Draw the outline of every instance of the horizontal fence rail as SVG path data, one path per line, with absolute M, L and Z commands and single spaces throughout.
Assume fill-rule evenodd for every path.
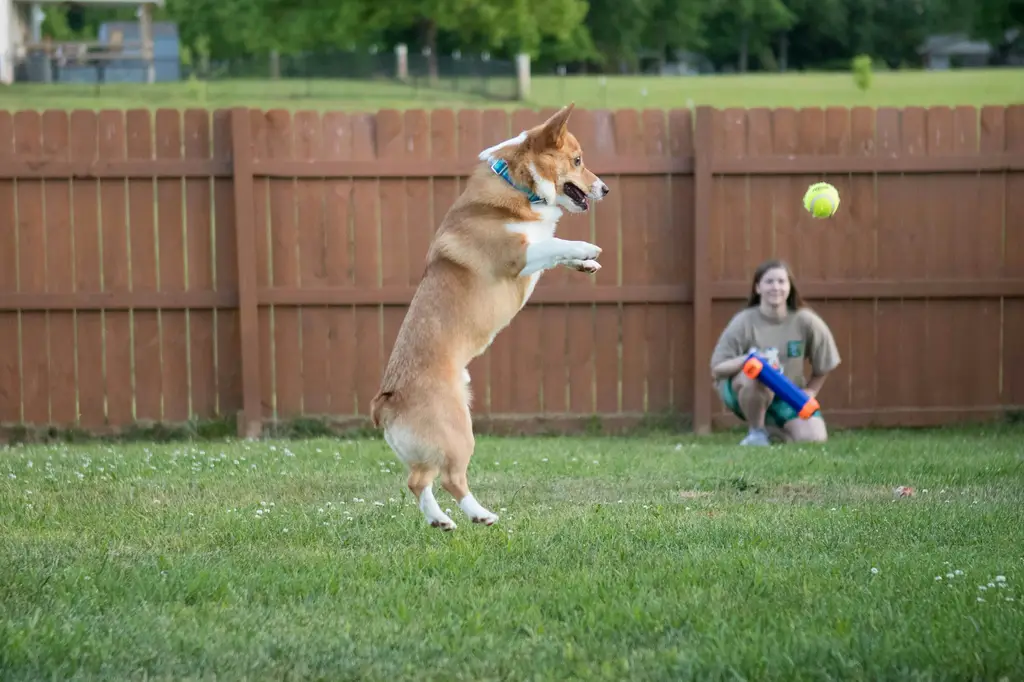
M 594 276 L 558 269 L 544 274 L 528 306 L 469 369 L 475 388 L 474 415 L 483 430 L 582 429 L 597 415 L 611 429 L 661 415 L 689 417 L 698 432 L 737 423 L 715 397 L 708 364 L 717 335 L 749 297 L 753 269 L 766 258 L 782 257 L 792 265 L 800 292 L 833 329 L 843 360 L 819 396 L 831 424 L 921 425 L 996 418 L 1024 408 L 1024 107 L 869 109 L 575 110 L 569 124 L 584 148 L 584 160 L 613 190 L 587 214 L 565 216 L 559 236 L 601 244 L 603 269 Z M 375 113 L 165 110 L 0 112 L 0 424 L 116 431 L 138 423 L 237 418 L 240 435 L 257 436 L 266 425 L 308 416 L 362 426 L 394 338 L 421 275 L 429 239 L 473 168 L 479 151 L 544 120 L 553 110 L 380 111 Z M 819 179 L 836 185 L 843 199 L 836 217 L 815 221 L 800 205 L 805 188 Z

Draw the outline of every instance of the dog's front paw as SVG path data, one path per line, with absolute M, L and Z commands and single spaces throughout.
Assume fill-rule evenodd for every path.
M 566 266 L 577 271 L 591 274 L 596 272 L 601 269 L 601 264 L 594 260 L 571 260 L 566 263 Z
M 570 260 L 589 261 L 597 259 L 602 252 L 601 248 L 593 244 L 582 241 L 575 241 L 571 243 L 570 253 L 568 255 Z

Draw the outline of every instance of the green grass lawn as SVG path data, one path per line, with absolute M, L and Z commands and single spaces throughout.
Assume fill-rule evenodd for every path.
M 560 106 L 571 100 L 583 108 L 666 108 L 705 104 L 721 107 L 896 106 L 971 105 L 1024 103 L 1024 69 L 996 69 L 941 72 L 888 72 L 876 74 L 871 88 L 866 93 L 857 90 L 849 73 L 727 75 L 695 77 L 656 77 L 538 76 L 533 79 L 531 101 L 525 103 L 496 101 L 448 90 L 417 89 L 388 82 L 343 81 L 282 81 L 242 80 L 152 85 L 109 85 L 98 88 L 86 85 L 18 85 L 0 89 L 0 109 L 171 107 L 175 108 L 248 106 L 270 108 L 374 111 L 381 108 L 506 108 Z
M 619 438 L 480 438 L 470 477 L 476 497 L 502 515 L 495 527 L 472 526 L 442 490 L 437 499 L 452 510 L 460 528 L 448 534 L 428 527 L 404 490 L 404 473 L 380 439 L 112 445 L 23 446 L 0 451 L 0 680 L 86 679 L 331 680 L 913 679 L 917 680 L 1020 679 L 1024 674 L 1024 429 L 1008 427 L 930 432 L 838 433 L 828 445 L 745 450 L 732 432 L 702 440 L 669 434 Z M 915 486 L 916 496 L 896 500 L 892 491 L 898 484 Z

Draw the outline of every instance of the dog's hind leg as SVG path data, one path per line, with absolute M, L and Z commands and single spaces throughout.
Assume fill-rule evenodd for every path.
M 384 437 L 386 441 L 400 459 L 407 465 L 409 473 L 407 484 L 428 524 L 446 530 L 452 530 L 456 528 L 454 521 L 442 511 L 433 494 L 433 483 L 439 472 L 438 458 L 432 456 L 436 450 L 423 445 L 407 427 L 392 424 L 385 428 Z
M 430 525 L 445 530 L 452 530 L 457 527 L 454 521 L 442 511 L 433 494 L 433 482 L 438 473 L 438 469 L 430 466 L 422 465 L 416 465 L 410 468 L 407 486 L 418 501 L 419 508 Z
M 475 498 L 469 488 L 466 468 L 450 466 L 442 472 L 442 485 L 458 502 L 460 509 L 475 523 L 482 523 L 489 526 L 495 523 L 499 519 L 498 515 L 483 507 Z
M 442 487 L 455 498 L 463 512 L 475 523 L 482 523 L 489 526 L 495 523 L 499 517 L 479 503 L 475 498 L 469 488 L 467 472 L 475 444 L 471 426 L 467 421 L 466 428 L 461 430 L 453 437 L 447 438 L 445 463 L 441 471 Z

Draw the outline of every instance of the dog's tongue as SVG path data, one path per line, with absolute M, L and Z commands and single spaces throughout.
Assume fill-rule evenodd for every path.
M 585 193 L 575 185 L 571 183 L 566 183 L 564 188 L 565 194 L 578 203 L 586 205 L 587 199 Z

